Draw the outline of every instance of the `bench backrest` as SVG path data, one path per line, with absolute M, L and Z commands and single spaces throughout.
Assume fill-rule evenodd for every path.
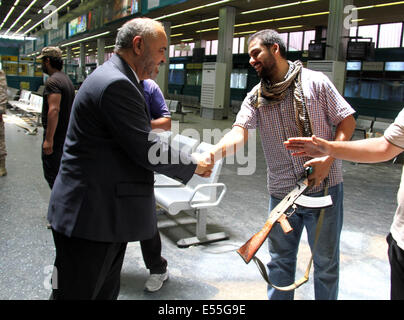
M 165 103 L 166 103 L 168 109 L 170 110 L 170 108 L 171 100 L 169 99 L 165 99 Z
M 170 106 L 169 107 L 169 111 L 174 113 L 180 111 L 180 104 L 178 100 L 171 100 Z
M 220 173 L 222 167 L 223 159 L 219 159 L 215 164 L 212 170 L 210 177 L 205 178 L 195 174 L 187 184 L 187 185 L 193 189 L 202 184 L 206 184 L 217 183 Z M 199 192 L 205 196 L 207 196 L 212 201 L 216 200 L 216 188 L 204 188 L 197 192 Z M 201 153 L 211 150 L 214 146 L 212 144 L 201 142 L 194 152 Z
M 172 148 L 179 151 L 186 153 L 190 153 L 194 152 L 196 147 L 199 141 L 195 139 L 190 137 L 179 134 L 178 134 L 172 138 L 171 145 Z
M 10 101 L 16 100 L 18 93 L 19 89 L 14 88 L 10 87 L 7 87 L 7 92 L 8 100 L 12 100 Z
M 23 89 L 22 88 L 20 95 L 19 101 L 27 103 L 31 100 L 30 99 L 31 92 L 27 90 Z

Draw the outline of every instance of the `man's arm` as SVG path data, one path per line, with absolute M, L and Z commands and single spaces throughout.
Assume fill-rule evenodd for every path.
M 53 153 L 53 140 L 55 132 L 57 127 L 60 108 L 61 94 L 57 93 L 53 93 L 48 96 L 48 102 L 49 108 L 47 118 L 47 128 L 45 137 L 43 145 L 43 150 L 46 155 L 49 155 Z
M 324 156 L 315 158 L 309 161 L 308 166 L 313 166 L 313 173 L 309 176 L 309 180 L 314 181 L 314 185 L 319 186 L 328 175 L 332 165 L 335 159 L 329 155 Z M 352 114 L 343 120 L 337 125 L 335 137 L 335 141 L 346 141 L 350 140 L 355 129 L 356 122 Z
M 171 130 L 171 118 L 169 117 L 159 117 L 161 118 L 151 120 L 151 125 L 152 129 L 161 129 L 165 131 L 167 131 Z
M 335 158 L 351 161 L 366 163 L 373 163 L 387 161 L 393 158 L 402 152 L 404 150 L 392 144 L 383 137 L 352 141 L 328 141 L 314 136 L 311 138 L 290 138 L 285 144 L 287 149 L 296 151 L 292 155 L 299 156 L 316 156 L 329 155 Z
M 235 125 L 230 132 L 224 135 L 222 139 L 211 149 L 209 153 L 213 158 L 215 162 L 225 157 L 236 153 L 239 148 L 243 146 L 247 142 L 248 138 L 248 130 L 242 127 Z M 207 156 L 208 159 L 211 156 Z

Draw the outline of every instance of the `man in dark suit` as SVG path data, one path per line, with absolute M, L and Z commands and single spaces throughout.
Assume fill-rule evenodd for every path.
M 115 47 L 115 54 L 84 81 L 74 100 L 59 173 L 54 184 L 49 205 L 48 216 L 52 229 L 56 250 L 52 295 L 54 299 L 117 299 L 119 292 L 121 271 L 127 242 L 149 239 L 156 233 L 157 224 L 155 215 L 154 182 L 154 171 L 179 179 L 185 183 L 196 173 L 205 176 L 209 175 L 212 165 L 198 160 L 197 155 L 188 156 L 172 151 L 167 145 L 157 149 L 162 153 L 167 152 L 168 163 L 155 163 L 149 156 L 151 150 L 156 150 L 156 144 L 163 144 L 151 133 L 150 116 L 139 81 L 149 78 L 157 72 L 160 64 L 165 62 L 165 52 L 167 48 L 167 37 L 161 24 L 148 18 L 137 18 L 127 22 L 118 31 Z

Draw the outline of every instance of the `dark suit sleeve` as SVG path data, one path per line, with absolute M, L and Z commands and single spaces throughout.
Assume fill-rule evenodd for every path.
M 119 80 L 108 86 L 104 92 L 100 100 L 100 105 L 101 111 L 104 115 L 109 129 L 119 145 L 135 163 L 149 170 L 158 172 L 174 178 L 178 178 L 182 180 L 186 183 L 192 176 L 197 166 L 192 163 L 190 156 L 175 152 L 156 137 L 151 131 L 150 120 L 147 115 L 145 102 L 140 92 L 131 82 L 123 80 Z M 164 161 L 155 162 L 156 156 Z

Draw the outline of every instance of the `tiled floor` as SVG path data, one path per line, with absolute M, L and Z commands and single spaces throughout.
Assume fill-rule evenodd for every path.
M 163 244 L 163 254 L 169 264 L 170 279 L 159 292 L 152 294 L 143 292 L 143 287 L 148 275 L 144 265 L 138 243 L 129 243 L 122 272 L 120 299 L 174 299 L 266 300 L 266 286 L 254 264 L 246 265 L 234 251 L 260 229 L 267 217 L 268 195 L 266 189 L 266 167 L 260 144 L 257 139 L 256 171 L 253 175 L 237 175 L 237 166 L 225 163 L 219 180 L 227 185 L 228 191 L 219 207 L 211 210 L 208 219 L 208 231 L 225 231 L 229 236 L 229 240 L 183 249 L 178 249 L 175 243 L 181 236 L 190 234 L 195 225 L 193 219 L 184 214 L 177 215 L 175 220 L 159 215 L 159 226 Z M 0 179 L 0 299 L 47 299 L 50 294 L 48 283 L 54 257 L 54 246 L 50 231 L 46 229 L 46 213 L 50 191 L 43 177 L 40 155 L 42 129 L 35 135 L 27 135 L 24 130 L 11 123 L 6 123 L 6 140 L 8 152 L 7 163 L 8 175 Z M 345 195 L 344 206 L 345 210 L 341 244 L 340 288 L 339 299 L 346 300 L 389 299 L 389 267 L 385 237 L 389 231 L 396 205 L 396 195 L 403 165 L 389 163 L 367 165 L 344 162 Z M 196 128 L 200 132 L 207 128 L 217 128 L 221 130 L 231 127 L 232 119 L 220 121 L 207 120 L 195 115 L 187 115 L 184 123 L 180 123 L 180 132 L 186 128 Z M 299 252 L 297 278 L 303 275 L 310 256 L 305 234 L 303 235 Z M 296 291 L 295 298 L 301 300 L 314 299 L 312 273 L 310 281 Z M 266 244 L 257 253 L 265 261 L 269 260 Z

